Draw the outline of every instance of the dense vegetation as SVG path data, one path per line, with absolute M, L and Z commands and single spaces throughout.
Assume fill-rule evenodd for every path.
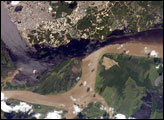
M 72 59 L 68 60 L 56 67 L 50 72 L 46 73 L 41 79 L 40 83 L 38 83 L 37 87 L 32 91 L 42 94 L 48 94 L 52 93 L 54 94 L 67 91 L 71 89 L 77 82 L 77 78 L 80 77 L 81 77 L 81 61 L 75 59 Z
M 47 72 L 44 73 L 41 77 L 37 83 L 33 84 L 28 83 L 25 85 L 18 85 L 13 82 L 6 82 L 6 84 L 4 88 L 4 90 L 27 90 L 42 94 L 55 94 L 68 91 L 69 90 L 76 85 L 76 84 L 81 76 L 82 69 L 81 66 L 81 61 L 73 58 L 65 61 L 59 65 L 54 67 L 51 71 Z M 2 83 L 1 84 L 2 86 Z
M 7 50 L 5 45 L 2 41 L 1 39 L 1 78 L 3 78 L 7 77 L 7 73 L 15 69 L 15 66 L 13 61 L 12 60 L 8 50 Z
M 114 31 L 117 30 L 124 30 L 128 29 L 131 34 L 132 30 L 134 32 L 138 32 L 150 29 L 158 26 L 162 27 L 158 24 L 163 24 L 163 15 L 162 17 L 163 11 L 163 1 L 118 1 L 111 1 L 107 9 L 103 9 L 99 12 L 96 7 L 92 8 L 90 6 L 87 10 L 87 14 L 83 19 L 79 20 L 77 26 L 77 30 L 81 30 L 81 33 L 85 33 L 90 36 L 89 37 L 90 39 L 101 40 L 103 35 L 105 38 Z
M 55 15 L 55 18 L 59 18 L 63 16 L 62 15 L 63 12 L 67 14 L 65 15 L 70 15 L 72 13 L 73 9 L 75 9 L 77 7 L 77 3 L 75 2 L 74 2 L 70 4 L 68 4 L 62 1 L 60 1 L 56 3 L 51 3 L 50 1 L 50 5 L 51 5 L 54 12 L 56 12 L 56 14 L 52 14 L 53 18 Z
M 164 62 L 162 61 L 164 60 L 157 58 L 149 58 L 139 57 L 129 56 L 121 54 L 120 55 L 114 54 L 105 54 L 100 61 L 99 67 L 97 75 L 96 84 L 95 88 L 98 93 L 104 97 L 107 102 L 109 106 L 113 107 L 117 112 L 124 114 L 128 117 L 130 116 L 138 110 L 139 110 L 143 102 L 141 99 L 146 96 L 146 90 L 152 91 L 156 91 L 160 88 L 154 86 L 154 83 L 156 79 L 163 71 L 159 70 L 156 69 L 156 66 Z M 119 66 L 115 65 L 110 68 L 111 69 L 105 70 L 105 68 L 102 64 L 102 60 L 104 56 L 112 59 L 118 62 Z M 158 101 L 154 101 L 154 103 L 152 104 L 154 104 Z M 154 109 L 153 107 L 154 111 L 157 111 Z M 162 69 L 164 68 L 159 68 Z
M 87 107 L 83 109 L 83 111 L 78 114 L 75 118 L 76 119 L 103 119 L 101 118 L 105 119 L 109 119 L 109 114 L 107 114 L 105 110 L 101 110 L 100 107 L 101 107 L 101 103 L 97 102 L 98 103 L 89 103 Z

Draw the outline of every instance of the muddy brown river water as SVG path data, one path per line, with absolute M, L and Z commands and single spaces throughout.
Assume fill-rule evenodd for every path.
M 116 36 L 112 36 L 103 41 L 89 40 L 82 39 L 80 40 L 72 40 L 68 45 L 64 45 L 57 48 L 50 48 L 46 47 L 41 49 L 39 45 L 35 45 L 35 49 L 29 47 L 27 40 L 22 39 L 15 25 L 11 22 L 6 8 L 5 9 L 2 3 L 1 8 L 1 38 L 6 45 L 11 51 L 16 58 L 17 59 L 16 63 L 18 68 L 23 68 L 21 73 L 15 81 L 19 83 L 29 82 L 31 83 L 38 80 L 32 72 L 35 69 L 41 74 L 50 67 L 59 64 L 63 61 L 69 58 L 78 57 L 82 57 L 82 75 L 80 80 L 74 88 L 67 92 L 62 94 L 56 95 L 42 95 L 38 94 L 28 91 L 2 91 L 6 97 L 21 100 L 32 103 L 41 104 L 58 107 L 67 110 L 66 118 L 72 118 L 76 116 L 73 113 L 73 106 L 74 102 L 69 98 L 72 96 L 77 99 L 78 104 L 83 105 L 82 109 L 88 105 L 88 103 L 98 101 L 102 103 L 105 107 L 110 108 L 102 97 L 96 94 L 95 98 L 92 96 L 95 94 L 94 87 L 96 78 L 97 66 L 100 59 L 105 53 L 122 53 L 128 51 L 130 51 L 126 54 L 137 56 L 145 56 L 146 58 L 147 54 L 144 50 L 146 46 L 150 53 L 153 49 L 158 53 L 158 57 L 163 58 L 163 29 L 156 29 L 143 32 L 135 34 L 136 35 L 118 37 Z M 46 51 L 49 53 L 44 56 L 38 56 L 40 51 Z M 78 86 L 84 81 L 88 82 L 86 86 L 80 87 Z M 93 91 L 89 92 L 85 92 L 88 87 L 92 88 Z M 26 80 L 20 79 L 23 74 Z M 27 53 L 32 49 L 32 55 Z M 108 108 L 107 112 L 111 115 L 111 110 L 110 112 Z M 89 67 L 88 64 L 93 64 Z M 96 69 L 93 71 L 91 70 Z

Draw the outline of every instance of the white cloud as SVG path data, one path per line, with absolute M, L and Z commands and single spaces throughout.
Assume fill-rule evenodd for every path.
M 18 5 L 20 1 L 11 1 L 11 5 L 14 6 Z
M 73 114 L 77 114 L 77 113 L 81 112 L 81 110 L 77 105 L 73 105 L 74 109 Z
M 5 100 L 7 99 L 8 98 L 3 95 L 5 94 L 1 92 L 1 101 L 4 100 Z
M 126 119 L 125 115 L 121 114 L 117 114 L 115 115 L 116 119 Z
M 157 64 L 156 69 L 159 69 L 160 65 L 158 65 Z
M 101 116 L 100 119 L 103 119 L 103 116 Z
M 51 11 L 53 10 L 52 7 L 49 7 L 48 10 Z
M 126 116 L 122 114 L 119 113 L 115 115 L 115 118 L 118 119 L 136 119 L 133 117 L 126 118 Z
M 62 119 L 61 113 L 62 115 L 63 111 L 58 111 L 54 110 L 53 112 L 49 112 L 46 117 L 45 119 Z
M 20 102 L 20 104 L 15 106 L 15 108 L 14 106 L 12 111 L 19 112 L 19 111 L 24 112 L 28 112 L 29 110 L 29 114 L 33 111 L 32 108 L 32 104 L 31 106 L 24 102 Z
M 39 119 L 41 115 L 42 114 L 38 113 L 34 115 L 33 116 L 37 119 Z
M 150 54 L 150 56 L 157 57 L 158 57 L 158 53 L 154 50 L 152 50 Z
M 76 81 L 80 80 L 80 77 L 78 77 L 77 76 Z
M 37 73 L 36 72 L 36 70 L 33 70 L 33 74 Z
M 12 109 L 11 107 L 7 105 L 5 101 L 1 101 L 1 110 L 5 112 L 9 113 L 13 110 Z
M 17 113 L 21 111 L 22 112 L 28 112 L 28 114 L 32 113 L 33 112 L 32 105 L 28 105 L 28 104 L 24 102 L 20 102 L 20 104 L 18 105 L 13 106 L 7 105 L 5 101 L 7 100 L 7 99 L 4 94 L 4 93 L 1 92 L 1 110 L 5 112 L 9 113 L 13 111 Z M 46 117 L 45 119 L 61 119 L 62 117 L 63 116 L 59 115 L 63 113 L 63 111 L 58 111 L 54 110 L 53 112 L 49 112 Z M 41 115 L 42 114 L 38 113 L 32 116 L 37 117 L 35 118 L 39 119 Z
M 21 112 L 19 111 L 24 112 L 28 112 L 28 110 L 30 114 L 32 111 L 32 106 L 31 106 L 24 102 L 20 102 L 20 104 L 18 105 L 13 106 L 7 105 L 5 101 L 7 100 L 7 99 L 4 94 L 5 93 L 1 93 L 1 110 L 5 112 L 8 112 L 9 113 L 13 111 L 16 112 Z

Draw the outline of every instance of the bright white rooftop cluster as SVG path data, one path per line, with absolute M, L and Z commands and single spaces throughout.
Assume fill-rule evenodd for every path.
M 18 5 L 20 1 L 11 1 L 11 5 L 14 6 Z
M 61 113 L 62 115 L 63 111 L 58 111 L 54 110 L 53 112 L 49 112 L 46 117 L 45 119 L 62 119 Z

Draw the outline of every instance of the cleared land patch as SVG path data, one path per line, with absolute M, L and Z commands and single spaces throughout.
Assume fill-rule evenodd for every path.
M 105 66 L 105 70 L 109 70 L 108 69 L 115 65 L 118 65 L 118 63 L 111 59 L 106 57 L 105 58 L 104 56 L 102 65 Z

